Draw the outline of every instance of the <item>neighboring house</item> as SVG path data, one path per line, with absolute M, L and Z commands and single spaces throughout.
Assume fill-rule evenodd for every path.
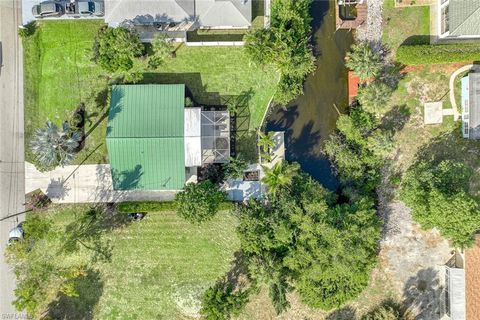
M 480 0 L 437 0 L 437 15 L 438 17 L 437 26 L 440 39 L 463 39 L 480 38 Z
M 185 107 L 185 85 L 118 85 L 113 87 L 112 91 L 106 139 L 114 190 L 182 190 L 186 182 L 197 182 L 197 168 L 205 164 L 227 162 L 230 156 L 230 120 L 228 111 L 205 111 L 198 107 Z
M 462 133 L 464 138 L 475 139 L 480 139 L 480 73 L 471 73 L 461 79 L 462 93 L 461 91 L 462 119 Z
M 152 37 L 152 33 L 157 32 L 164 32 L 172 38 L 178 39 L 183 41 L 186 37 L 186 32 L 201 28 L 204 29 L 246 29 L 251 27 L 252 21 L 252 0 L 159 0 L 155 1 L 133 0 L 112 0 L 105 3 L 105 22 L 112 27 L 122 26 L 134 29 L 140 34 L 141 39 L 149 41 Z
M 447 262 L 446 269 L 446 310 L 448 318 L 454 320 L 476 320 L 480 319 L 480 236 L 477 235 L 475 245 L 471 248 L 466 249 L 463 253 L 456 251 L 453 257 Z

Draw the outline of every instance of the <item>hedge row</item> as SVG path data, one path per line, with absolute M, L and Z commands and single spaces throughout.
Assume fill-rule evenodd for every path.
M 172 211 L 176 210 L 176 202 L 172 201 L 166 202 L 160 202 L 148 201 L 140 202 L 129 201 L 125 202 L 117 203 L 117 210 L 123 213 L 146 212 L 155 212 L 168 211 Z M 234 203 L 226 201 L 220 204 L 220 210 L 228 210 L 233 209 Z
M 396 58 L 398 62 L 407 65 L 430 64 L 452 63 L 457 62 L 461 62 L 480 61 L 480 44 L 443 44 L 441 45 L 403 45 L 399 47 L 396 53 Z

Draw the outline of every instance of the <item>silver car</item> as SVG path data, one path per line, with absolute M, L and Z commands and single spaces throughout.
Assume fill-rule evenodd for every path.
M 49 17 L 56 16 L 60 16 L 64 14 L 64 7 L 63 5 L 57 2 L 51 1 L 44 1 L 46 2 L 41 2 L 40 4 L 33 6 L 32 11 L 33 16 L 37 18 Z
M 10 229 L 9 235 L 8 244 L 11 244 L 24 238 L 24 231 L 22 225 L 24 223 L 20 223 L 19 225 L 11 230 Z

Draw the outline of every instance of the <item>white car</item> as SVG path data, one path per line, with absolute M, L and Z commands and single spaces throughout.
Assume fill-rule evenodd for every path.
M 9 235 L 8 243 L 9 245 L 13 243 L 22 239 L 23 239 L 24 235 L 24 231 L 22 226 L 23 224 L 23 222 L 16 227 L 10 230 Z

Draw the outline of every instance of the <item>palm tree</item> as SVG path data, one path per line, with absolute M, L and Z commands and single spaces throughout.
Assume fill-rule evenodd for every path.
M 379 118 L 384 111 L 392 94 L 392 89 L 387 85 L 380 82 L 376 81 L 368 85 L 361 87 L 358 92 L 357 99 L 364 110 L 373 114 Z
M 61 129 L 60 129 L 50 121 L 47 121 L 44 128 L 37 129 L 31 142 L 31 148 L 33 152 L 40 164 L 48 167 L 60 165 L 62 166 L 66 165 L 72 161 L 74 156 L 75 150 L 79 145 L 82 138 L 81 134 L 77 132 L 72 132 L 68 123 L 64 122 Z
M 270 148 L 272 148 L 275 144 L 273 140 L 273 136 L 274 134 L 273 132 L 269 132 L 266 134 L 261 131 L 259 131 L 258 136 L 258 140 L 257 144 L 260 149 L 260 154 L 261 158 L 268 162 L 272 161 L 271 160 L 270 153 Z
M 349 69 L 353 70 L 360 79 L 365 80 L 376 77 L 379 75 L 383 65 L 382 57 L 378 54 L 374 52 L 368 42 L 362 42 L 352 46 L 352 50 L 347 54 L 346 59 L 346 65 Z
M 275 195 L 277 191 L 283 188 L 290 186 L 294 177 L 296 176 L 299 170 L 299 166 L 298 163 L 294 163 L 290 164 L 283 161 L 278 161 L 272 168 L 268 168 L 264 167 L 265 175 L 262 181 L 267 187 L 269 191 L 272 195 Z

